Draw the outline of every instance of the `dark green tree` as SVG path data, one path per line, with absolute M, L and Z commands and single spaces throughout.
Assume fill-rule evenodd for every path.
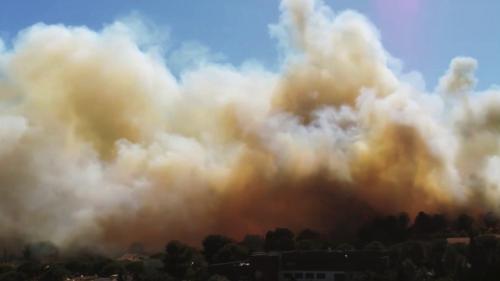
M 416 217 L 414 223 L 412 227 L 413 233 L 417 238 L 430 238 L 435 234 L 444 232 L 448 227 L 448 220 L 445 215 L 440 214 L 436 214 L 432 215 L 424 212 L 420 212 Z
M 499 243 L 496 237 L 492 235 L 482 235 L 474 238 L 470 245 L 469 258 L 471 265 L 471 270 L 472 276 L 474 276 L 479 280 L 489 281 L 498 280 L 498 274 L 500 274 L 498 267 L 500 263 L 497 259 L 498 257 L 498 252 L 497 248 Z
M 306 228 L 308 229 L 305 229 L 300 232 L 299 233 L 296 238 L 296 241 L 307 240 L 319 240 L 321 239 L 321 235 L 319 232 Z
M 234 242 L 229 238 L 222 235 L 208 235 L 203 241 L 202 243 L 203 247 L 203 253 L 205 257 L 208 262 L 214 262 L 213 259 L 214 255 L 222 248 L 227 244 Z
M 65 263 L 65 267 L 73 273 L 79 275 L 95 275 L 100 273 L 106 265 L 110 263 L 111 259 L 104 257 L 104 256 L 87 252 L 82 252 L 74 255 L 75 256 L 68 257 Z
M 303 229 L 298 235 L 297 234 L 295 247 L 299 250 L 318 250 L 322 249 L 325 243 L 323 242 L 321 238 L 321 234 L 319 232 L 309 229 Z
M 292 231 L 286 228 L 277 228 L 273 231 L 268 231 L 265 238 L 265 251 L 287 251 L 295 249 L 294 235 Z
M 167 244 L 166 249 L 166 254 L 164 260 L 164 266 L 167 273 L 173 277 L 179 279 L 197 279 L 204 274 L 204 270 L 206 270 L 206 262 L 202 254 L 196 250 L 178 241 L 172 241 Z
M 264 239 L 262 236 L 258 235 L 246 235 L 240 244 L 247 248 L 250 252 L 251 253 L 262 251 L 264 250 Z
M 108 277 L 114 275 L 121 275 L 125 273 L 126 272 L 125 267 L 121 262 L 116 261 L 112 261 L 108 263 L 102 268 L 102 269 L 99 274 L 101 276 Z
M 489 212 L 483 216 L 483 223 L 484 225 L 487 229 L 492 230 L 496 229 L 499 223 L 499 219 L 497 215 L 496 214 L 492 212 Z
M 368 243 L 372 241 L 380 241 L 386 244 L 390 244 L 397 243 L 401 242 L 407 239 L 408 235 L 408 230 L 409 218 L 406 213 L 403 213 L 398 216 L 393 216 L 379 217 L 374 219 L 361 227 L 359 231 L 358 236 L 362 243 Z
M 141 276 L 144 275 L 145 271 L 144 263 L 141 261 L 135 261 L 125 264 L 125 268 L 128 273 L 132 276 L 134 280 L 141 280 Z
M 42 272 L 42 265 L 37 261 L 36 261 L 29 260 L 24 262 L 18 266 L 17 271 L 24 274 L 25 275 L 30 278 L 33 278 L 40 275 Z
M 221 263 L 233 261 L 238 261 L 247 259 L 249 256 L 249 251 L 246 247 L 233 243 L 229 243 L 231 244 L 227 244 L 223 247 L 214 255 L 213 259 L 215 263 Z
M 25 274 L 21 272 L 14 271 L 11 271 L 7 272 L 0 274 L 0 281 L 13 281 L 28 280 L 28 276 Z
M 49 265 L 45 268 L 44 272 L 40 277 L 39 281 L 63 281 L 68 277 L 69 277 L 71 273 L 65 268 L 61 265 L 55 264 L 51 265 Z
M 474 219 L 470 216 L 466 214 L 462 214 L 457 217 L 457 218 L 454 224 L 454 228 L 457 232 L 461 232 L 466 234 L 469 235 L 473 234 L 474 230 Z

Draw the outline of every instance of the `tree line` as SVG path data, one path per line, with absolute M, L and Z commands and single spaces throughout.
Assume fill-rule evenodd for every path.
M 211 276 L 208 265 L 245 260 L 255 252 L 329 250 L 347 251 L 358 250 L 380 251 L 387 254 L 389 258 L 387 268 L 376 272 L 365 272 L 361 280 L 376 280 L 413 281 L 436 280 L 442 281 L 463 280 L 500 280 L 500 241 L 498 237 L 499 218 L 491 212 L 477 218 L 464 214 L 453 217 L 449 217 L 443 214 L 431 214 L 420 212 L 412 221 L 406 213 L 387 216 L 380 216 L 369 220 L 361 226 L 353 237 L 340 241 L 332 234 L 326 234 L 310 229 L 305 229 L 296 233 L 287 228 L 277 228 L 269 231 L 263 235 L 248 234 L 241 241 L 219 234 L 212 234 L 205 237 L 197 248 L 176 240 L 168 242 L 163 251 L 146 254 L 139 242 L 132 245 L 128 251 L 142 258 L 136 260 L 116 259 L 97 254 L 89 249 L 70 253 L 61 253 L 58 248 L 49 242 L 30 243 L 18 254 L 4 252 L 0 265 L 0 281 L 17 280 L 61 281 L 78 276 L 113 277 L 117 280 L 155 281 L 200 280 L 226 280 L 224 276 Z M 467 243 L 449 243 L 449 237 L 468 237 Z

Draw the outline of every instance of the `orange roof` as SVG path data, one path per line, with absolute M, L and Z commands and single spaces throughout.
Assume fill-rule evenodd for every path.
M 470 238 L 468 237 L 451 237 L 446 239 L 448 244 L 466 244 L 466 245 L 470 244 Z

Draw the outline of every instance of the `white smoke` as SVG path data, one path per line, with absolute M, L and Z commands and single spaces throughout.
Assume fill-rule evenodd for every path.
M 495 90 L 474 94 L 476 61 L 469 58 L 455 58 L 434 92 L 425 92 L 421 82 L 412 85 L 410 77 L 390 68 L 395 60 L 383 49 L 378 31 L 360 14 L 350 11 L 335 15 L 322 1 L 283 0 L 280 22 L 271 28 L 283 51 L 284 59 L 280 71 L 274 72 L 253 64 L 238 67 L 216 63 L 213 58 L 200 59 L 210 52 L 202 48 L 187 49 L 171 57 L 174 64 L 184 65 L 194 59 L 204 62 L 185 69 L 179 79 L 174 78 L 155 45 L 165 39 L 143 38 L 127 23 L 117 22 L 97 32 L 83 27 L 37 24 L 22 31 L 11 48 L 0 50 L 0 221 L 4 227 L 0 235 L 7 240 L 17 236 L 26 241 L 50 240 L 62 246 L 122 246 L 138 240 L 157 246 L 171 238 L 198 239 L 212 230 L 234 235 L 263 230 L 279 223 L 297 227 L 306 224 L 321 228 L 331 227 L 323 219 L 334 209 L 336 213 L 374 210 L 378 212 L 452 210 L 456 208 L 489 208 L 497 212 L 499 148 L 500 94 Z M 134 21 L 132 26 L 146 27 Z

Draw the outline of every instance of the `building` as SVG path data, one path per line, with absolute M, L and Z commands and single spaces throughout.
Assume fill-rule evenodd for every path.
M 249 260 L 222 264 L 215 264 L 210 266 L 211 273 L 225 276 L 232 281 L 315 281 L 348 281 L 353 279 L 358 275 L 366 271 L 377 271 L 382 270 L 387 267 L 389 259 L 387 254 L 383 252 L 367 251 L 288 251 L 290 252 L 272 253 L 259 253 L 251 256 Z
M 114 275 L 110 277 L 99 277 L 95 275 L 91 276 L 82 276 L 84 275 L 77 277 L 66 278 L 65 281 L 117 281 L 118 279 L 118 275 Z
M 447 243 L 452 245 L 457 244 L 469 245 L 471 240 L 470 237 L 449 237 L 451 238 L 446 238 L 446 241 Z

